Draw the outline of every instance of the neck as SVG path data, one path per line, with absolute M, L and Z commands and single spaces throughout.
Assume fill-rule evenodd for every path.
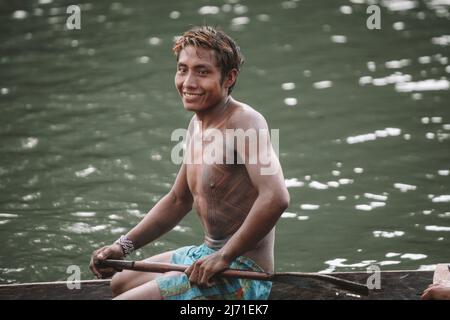
M 214 106 L 207 109 L 208 110 L 200 111 L 196 112 L 197 120 L 201 121 L 202 123 L 202 129 L 206 129 L 212 126 L 216 121 L 219 118 L 223 115 L 225 111 L 228 107 L 230 102 L 232 99 L 230 95 L 227 95 L 227 96 Z

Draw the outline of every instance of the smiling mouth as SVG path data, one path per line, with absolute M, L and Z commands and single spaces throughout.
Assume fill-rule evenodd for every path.
M 183 91 L 183 96 L 188 97 L 198 97 L 204 95 L 202 94 L 196 93 L 184 92 Z

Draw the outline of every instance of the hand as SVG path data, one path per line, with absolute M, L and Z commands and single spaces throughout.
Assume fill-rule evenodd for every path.
M 201 286 L 205 286 L 209 287 L 215 284 L 212 277 L 218 273 L 226 269 L 230 266 L 230 262 L 226 261 L 221 254 L 219 251 L 200 259 L 192 264 L 185 272 L 188 276 L 191 284 Z
M 432 284 L 425 290 L 424 291 L 421 297 L 421 299 L 428 300 L 450 300 L 450 281 L 443 281 L 443 282 Z
M 99 279 L 111 277 L 117 271 L 112 268 L 99 268 L 97 265 L 98 262 L 109 258 L 112 259 L 116 259 L 123 260 L 124 256 L 121 246 L 117 244 L 111 244 L 113 245 L 105 246 L 97 250 L 92 253 L 89 267 L 91 271 Z

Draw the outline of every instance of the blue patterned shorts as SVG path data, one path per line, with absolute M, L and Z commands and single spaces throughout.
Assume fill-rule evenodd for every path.
M 168 300 L 192 300 L 196 299 L 243 300 L 264 300 L 268 299 L 271 289 L 272 283 L 268 281 L 260 281 L 244 279 L 221 278 L 216 280 L 216 284 L 211 287 L 205 287 L 191 286 L 186 274 L 171 276 L 163 276 L 156 279 L 162 298 Z M 197 246 L 189 246 L 180 248 L 174 251 L 170 263 L 184 265 L 190 265 L 199 259 L 216 252 L 204 244 Z M 262 272 L 263 271 L 255 262 L 248 258 L 241 256 L 236 259 L 230 266 L 230 268 Z

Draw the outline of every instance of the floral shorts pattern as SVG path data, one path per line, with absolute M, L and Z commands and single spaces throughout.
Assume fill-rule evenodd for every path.
M 166 300 L 194 300 L 198 299 L 239 300 L 264 300 L 268 299 L 271 289 L 272 283 L 268 281 L 261 281 L 244 279 L 224 278 L 217 279 L 215 285 L 211 287 L 205 287 L 191 286 L 186 274 L 172 276 L 163 276 L 156 279 L 162 298 Z M 199 259 L 216 252 L 204 244 L 197 246 L 189 246 L 180 248 L 174 251 L 170 263 L 184 265 L 190 265 Z M 263 270 L 252 260 L 246 257 L 240 256 L 230 265 L 230 268 L 263 272 Z

